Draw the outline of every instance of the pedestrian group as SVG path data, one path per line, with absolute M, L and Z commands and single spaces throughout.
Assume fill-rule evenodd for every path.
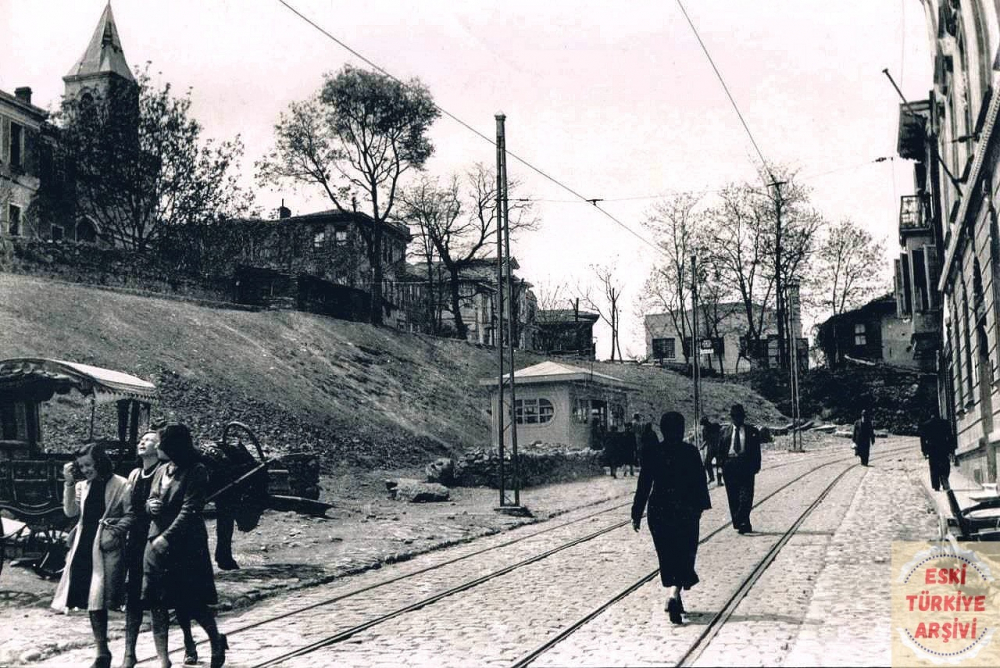
M 57 610 L 88 609 L 97 654 L 91 668 L 110 668 L 112 661 L 107 635 L 109 610 L 126 606 L 126 645 L 122 668 L 136 666 L 136 642 L 145 610 L 150 610 L 154 643 L 161 668 L 170 667 L 168 644 L 169 612 L 173 611 L 184 636 L 185 663 L 197 663 L 198 655 L 189 625 L 196 620 L 210 638 L 212 668 L 224 666 L 228 641 L 218 628 L 210 606 L 218 602 L 203 515 L 209 473 L 199 459 L 189 428 L 173 422 L 143 435 L 137 447 L 139 464 L 126 479 L 113 473 L 113 463 L 101 445 L 93 443 L 83 446 L 65 467 L 64 513 L 79 520 L 69 535 L 67 560 L 51 606 Z

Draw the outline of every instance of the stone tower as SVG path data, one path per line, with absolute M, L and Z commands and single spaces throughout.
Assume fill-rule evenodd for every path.
M 118 31 L 109 2 L 106 6 L 90 41 L 82 56 L 63 79 L 65 84 L 65 97 L 83 100 L 98 98 L 108 99 L 121 92 L 134 95 L 137 88 L 135 79 L 130 70 L 123 51 Z

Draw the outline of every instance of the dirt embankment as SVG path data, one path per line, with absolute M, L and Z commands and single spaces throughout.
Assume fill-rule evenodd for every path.
M 304 447 L 320 449 L 324 467 L 400 468 L 420 465 L 434 458 L 488 445 L 490 425 L 485 391 L 476 381 L 494 374 L 495 357 L 491 351 L 468 344 L 296 312 L 249 312 L 211 308 L 167 299 L 134 296 L 50 280 L 0 273 L 0 357 L 36 356 L 69 360 L 122 370 L 155 382 L 162 398 L 153 415 L 187 421 L 202 438 L 218 438 L 226 421 L 241 420 L 256 430 L 269 450 L 282 453 Z M 691 381 L 674 373 L 650 367 L 595 363 L 593 369 L 633 382 L 640 388 L 632 408 L 652 416 L 666 410 L 691 411 Z M 743 401 L 753 421 L 764 424 L 782 420 L 774 406 L 745 387 L 706 381 L 704 391 L 707 414 L 723 417 L 732 401 Z M 70 411 L 56 405 L 46 436 L 52 447 L 70 438 Z M 519 367 L 544 360 L 538 355 L 518 354 Z

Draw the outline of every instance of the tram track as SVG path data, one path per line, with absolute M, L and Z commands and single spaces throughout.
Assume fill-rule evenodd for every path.
M 616 512 L 632 505 L 629 501 L 606 508 L 493 545 L 486 547 L 409 572 L 358 588 L 254 622 L 226 630 L 228 637 L 237 637 L 242 633 L 284 620 L 367 593 L 373 590 L 425 574 L 489 552 L 512 546 L 609 513 Z M 375 623 L 365 623 L 346 630 L 329 644 L 334 644 L 391 619 L 426 606 L 441 599 L 483 583 L 577 545 L 594 539 L 630 524 L 629 519 L 611 524 L 580 538 L 563 543 L 556 547 L 515 563 L 470 582 L 462 589 L 454 588 L 420 600 L 413 604 L 379 617 Z M 762 471 L 770 471 L 804 463 L 804 459 L 796 457 L 792 460 L 764 467 Z M 816 452 L 805 455 L 811 459 L 834 457 L 840 453 Z M 630 498 L 634 495 L 632 490 L 624 494 L 611 497 L 600 503 L 609 503 L 618 498 Z M 139 664 L 155 661 L 156 657 L 149 656 L 139 659 Z M 170 654 L 181 653 L 181 648 L 175 648 Z M 196 643 L 201 646 L 207 645 L 207 639 Z
M 691 666 L 697 661 L 788 542 L 795 536 L 801 526 L 813 513 L 847 474 L 859 467 L 859 462 L 845 468 L 828 484 L 758 562 L 720 609 L 707 623 L 702 631 L 674 665 L 679 666 Z M 562 630 L 559 634 L 549 639 L 512 664 L 510 668 L 525 668 L 571 636 L 577 631 L 659 576 L 659 569 L 655 569 Z M 819 469 L 842 460 L 837 460 L 812 469 L 773 492 L 756 504 L 754 508 L 805 476 Z M 730 527 L 726 524 L 713 530 L 698 541 L 700 546 Z M 878 458 L 909 451 L 910 447 L 905 446 L 878 454 Z
M 414 612 L 444 599 L 466 591 L 526 566 L 536 563 L 563 551 L 595 539 L 630 524 L 628 519 L 605 527 L 499 569 L 374 617 L 356 625 L 253 665 L 257 668 L 278 665 L 292 659 L 304 656 L 345 641 L 362 632 L 401 616 Z M 655 571 L 622 592 L 593 612 L 570 626 L 544 645 L 513 665 L 518 666 L 526 665 L 573 633 L 577 629 L 655 577 L 659 571 Z M 809 475 L 826 467 L 847 461 L 854 457 L 840 457 L 817 465 L 781 485 L 753 505 L 755 509 Z M 351 592 L 283 615 L 278 618 L 285 618 L 341 600 L 389 583 L 403 579 L 427 570 L 422 570 Z M 710 531 L 699 543 L 704 543 L 730 527 L 728 521 Z M 521 541 L 545 532 L 540 531 L 504 544 L 482 549 L 478 554 Z M 619 509 L 630 504 L 622 504 L 616 507 L 590 514 L 589 518 Z M 791 464 L 807 463 L 800 459 L 793 462 L 787 462 L 765 469 L 771 470 Z M 472 556 L 471 554 L 428 568 L 429 570 Z M 588 518 L 579 518 L 550 529 L 555 530 Z M 910 449 L 903 447 L 879 454 L 885 456 Z M 252 627 L 256 627 L 273 622 L 277 618 L 256 622 Z M 848 467 L 839 478 L 854 467 Z M 242 628 L 230 632 L 236 634 Z

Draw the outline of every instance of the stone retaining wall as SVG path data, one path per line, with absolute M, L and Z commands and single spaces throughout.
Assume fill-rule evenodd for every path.
M 519 452 L 520 488 L 570 481 L 603 474 L 602 451 L 584 450 L 550 449 Z M 499 458 L 496 452 L 491 450 L 477 450 L 453 460 L 439 460 L 428 467 L 428 478 L 432 481 L 454 486 L 476 486 L 497 487 L 499 474 Z M 513 474 L 513 463 L 509 456 L 505 458 L 505 471 L 510 485 L 514 485 Z

